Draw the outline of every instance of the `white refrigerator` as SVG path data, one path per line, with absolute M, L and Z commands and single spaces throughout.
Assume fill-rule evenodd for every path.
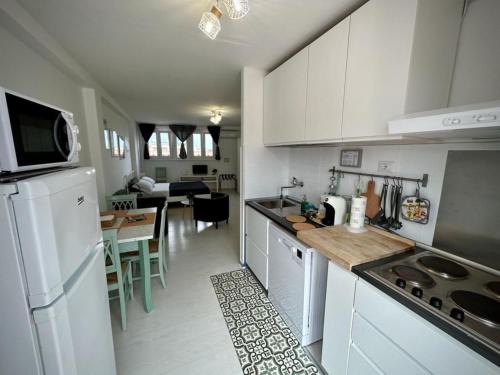
M 0 184 L 0 374 L 26 374 L 67 375 L 80 374 L 104 375 L 116 374 L 109 306 L 106 282 L 95 175 L 94 168 L 74 168 Z

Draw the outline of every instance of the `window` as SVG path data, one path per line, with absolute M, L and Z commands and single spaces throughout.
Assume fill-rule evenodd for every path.
M 112 130 L 112 140 L 111 138 L 112 144 L 112 156 L 119 157 L 119 148 L 118 137 L 118 133 L 114 130 Z
M 202 155 L 202 140 L 201 135 L 200 133 L 196 133 L 194 134 L 193 135 L 193 156 L 196 157 L 201 157 Z
M 160 132 L 160 151 L 161 156 L 165 157 L 169 157 L 171 156 L 170 149 L 170 137 L 168 132 Z
M 106 150 L 110 150 L 111 146 L 110 145 L 110 134 L 109 129 L 105 128 L 104 131 L 104 138 L 105 148 Z
M 213 141 L 211 135 L 206 133 L 204 136 L 205 136 L 205 156 L 208 157 L 214 157 L 214 146 Z
M 177 137 L 166 127 L 158 127 L 148 142 L 149 153 L 151 158 L 166 158 L 180 160 L 179 156 L 181 145 L 181 143 Z M 199 159 L 201 160 L 214 158 L 214 144 L 210 134 L 202 128 L 195 133 L 184 143 L 187 155 L 187 160 Z
M 148 142 L 148 148 L 150 157 L 157 157 L 158 155 L 158 154 L 157 133 L 155 132 L 150 138 Z

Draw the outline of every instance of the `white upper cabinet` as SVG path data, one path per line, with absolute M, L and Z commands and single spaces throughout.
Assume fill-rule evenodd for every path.
M 350 17 L 348 17 L 318 39 L 309 46 L 309 55 L 306 116 L 305 141 L 340 140 L 341 136 L 344 92 Z
M 268 145 L 388 140 L 388 121 L 404 114 L 447 107 L 463 8 L 463 0 L 371 0 L 317 40 L 265 77 L 264 84 L 264 144 Z
M 356 138 L 383 137 L 388 135 L 388 120 L 408 113 L 439 108 L 447 106 L 453 70 L 463 2 L 455 0 L 371 0 L 351 15 L 342 130 L 342 139 Z
M 306 110 L 307 73 L 308 63 L 308 49 L 306 47 L 264 78 L 264 144 L 269 145 L 276 144 L 291 143 L 304 139 L 304 134 Z

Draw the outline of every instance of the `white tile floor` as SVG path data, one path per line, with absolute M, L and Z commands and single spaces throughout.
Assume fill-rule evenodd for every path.
M 154 310 L 148 314 L 144 312 L 138 283 L 136 289 L 136 299 L 127 304 L 128 326 L 126 333 L 121 331 L 119 323 L 119 309 L 116 301 L 111 302 L 111 312 L 118 375 L 200 374 L 209 375 L 242 374 L 241 368 L 237 357 L 210 280 L 210 276 L 239 268 L 239 196 L 230 192 L 230 217 L 229 224 L 222 223 L 217 231 L 212 224 L 199 223 L 197 231 L 187 211 L 184 221 L 182 217 L 182 208 L 169 208 L 168 262 L 167 289 L 162 288 L 159 279 L 152 279 Z

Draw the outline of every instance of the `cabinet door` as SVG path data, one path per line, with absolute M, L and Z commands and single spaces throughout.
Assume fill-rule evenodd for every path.
M 264 145 L 299 142 L 304 140 L 304 136 L 306 105 L 307 77 L 308 55 L 308 48 L 305 48 L 288 60 L 274 71 L 264 78 Z
M 351 15 L 346 80 L 342 134 L 342 138 L 383 136 L 388 134 L 388 120 L 404 114 L 406 93 L 410 64 L 413 35 L 416 15 L 417 0 L 371 0 Z
M 321 364 L 329 374 L 345 374 L 348 366 L 347 362 L 348 358 L 355 291 L 357 276 L 350 272 L 341 268 L 330 261 L 328 265 L 328 273 L 324 323 L 322 357 Z
M 267 255 L 268 253 L 268 219 L 263 215 L 254 209 L 247 206 L 246 209 L 246 232 L 246 236 L 252 240 L 257 247 Z
M 262 252 L 249 237 L 246 240 L 246 260 L 248 267 L 249 267 L 266 290 L 268 289 L 268 259 L 267 255 Z
M 308 82 L 305 139 L 313 141 L 322 140 L 333 140 L 341 138 L 341 131 L 345 80 L 350 17 L 349 16 L 309 46 Z

